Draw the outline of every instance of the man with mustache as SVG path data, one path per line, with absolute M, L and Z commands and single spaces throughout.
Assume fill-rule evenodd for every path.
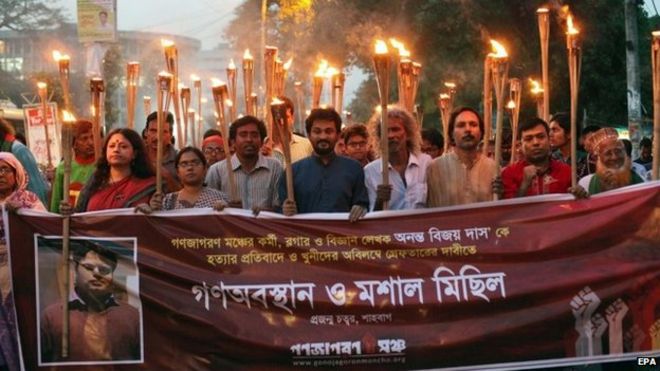
M 388 209 L 399 210 L 425 207 L 427 195 L 426 172 L 428 166 L 432 160 L 430 156 L 420 152 L 420 131 L 414 118 L 406 111 L 400 108 L 392 108 L 388 110 L 387 119 L 388 131 L 387 129 L 389 164 L 388 162 L 389 181 L 388 185 L 381 184 L 382 180 L 382 159 L 377 159 L 369 163 L 364 169 L 367 189 L 369 194 L 370 210 L 382 210 L 384 202 L 388 202 Z M 376 139 L 380 141 L 380 117 L 371 124 Z
M 181 185 L 177 175 L 175 160 L 177 152 L 173 144 L 173 136 L 174 116 L 168 112 L 165 118 L 162 130 L 162 151 L 163 155 L 161 164 L 156 164 L 157 153 L 158 149 L 158 119 L 157 112 L 153 111 L 146 119 L 146 126 L 143 133 L 144 140 L 147 151 L 154 167 L 161 166 L 166 189 L 170 192 L 181 190 Z
M 502 179 L 504 190 L 504 198 L 521 197 L 554 193 L 567 193 L 571 185 L 571 170 L 569 166 L 557 160 L 551 159 L 551 149 L 549 137 L 550 129 L 547 123 L 539 118 L 533 118 L 522 123 L 518 129 L 518 135 L 521 140 L 524 159 L 505 168 L 502 172 Z
M 591 195 L 630 185 L 637 184 L 645 181 L 632 170 L 630 157 L 626 153 L 624 144 L 618 138 L 618 133 L 615 129 L 607 127 L 594 132 L 587 140 L 584 144 L 592 149 L 593 153 L 597 155 L 596 172 L 580 179 L 579 185 L 587 191 Z
M 74 287 L 69 296 L 69 357 L 61 358 L 62 320 L 62 303 L 52 304 L 44 310 L 40 323 L 41 343 L 41 362 L 66 361 L 89 361 L 134 360 L 140 359 L 140 321 L 138 309 L 115 297 L 114 273 L 118 262 L 116 253 L 106 247 L 95 242 L 83 240 L 73 248 L 74 280 Z
M 497 175 L 497 170 L 494 160 L 482 155 L 478 149 L 484 130 L 484 122 L 475 109 L 464 107 L 459 107 L 451 114 L 449 122 L 449 139 L 453 150 L 432 161 L 427 170 L 427 182 L 428 188 L 427 207 L 435 207 L 459 205 L 493 200 L 493 185 L 500 187 L 498 182 L 493 183 Z
M 357 161 L 346 157 L 336 155 L 334 151 L 341 129 L 341 119 L 338 113 L 332 108 L 317 108 L 312 110 L 305 122 L 308 136 L 314 150 L 312 155 L 293 164 L 292 166 L 295 200 L 287 199 L 286 182 L 284 177 L 280 180 L 279 199 L 284 201 L 282 205 L 282 211 L 284 215 L 291 216 L 298 213 L 331 212 L 349 212 L 349 221 L 354 222 L 366 214 L 369 201 L 365 186 L 363 169 Z
M 235 150 L 234 155 L 214 164 L 209 168 L 206 177 L 206 183 L 208 187 L 218 189 L 231 197 L 231 192 L 226 162 L 231 160 L 231 166 L 240 198 L 239 200 L 230 200 L 229 207 L 249 209 L 256 211 L 261 210 L 274 210 L 277 194 L 277 185 L 283 173 L 282 165 L 274 158 L 261 155 L 261 148 L 268 132 L 264 122 L 253 116 L 244 116 L 232 123 L 229 130 L 229 139 Z

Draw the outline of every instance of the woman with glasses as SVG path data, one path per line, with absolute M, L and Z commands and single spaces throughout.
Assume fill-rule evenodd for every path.
M 148 205 L 141 205 L 138 209 L 143 212 L 148 213 L 154 210 L 167 210 L 191 208 L 202 208 L 211 207 L 218 211 L 222 210 L 227 206 L 228 198 L 225 193 L 215 189 L 204 186 L 204 182 L 208 168 L 206 159 L 203 152 L 194 147 L 188 146 L 179 151 L 175 159 L 175 164 L 178 177 L 183 185 L 182 189 L 176 192 L 168 193 L 163 198 L 161 194 L 155 194 Z

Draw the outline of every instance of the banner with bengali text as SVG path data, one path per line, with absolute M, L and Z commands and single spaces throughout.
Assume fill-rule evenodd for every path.
M 634 360 L 636 356 L 657 354 L 660 347 L 660 182 L 653 182 L 578 201 L 565 194 L 440 209 L 371 213 L 355 224 L 347 223 L 347 214 L 308 214 L 289 218 L 267 212 L 254 217 L 248 211 L 232 209 L 222 212 L 201 209 L 141 215 L 125 210 L 81 214 L 71 217 L 71 245 L 99 244 L 119 253 L 122 262 L 114 272 L 113 281 L 118 288 L 115 305 L 137 314 L 130 319 L 132 355 L 112 356 L 118 324 L 88 315 L 85 324 L 77 324 L 79 316 L 71 314 L 69 326 L 83 329 L 83 338 L 70 339 L 71 359 L 44 356 L 46 308 L 59 300 L 57 266 L 61 257 L 62 219 L 57 215 L 26 212 L 9 215 L 9 242 L 22 355 L 26 368 L 101 365 L 122 369 L 332 368 L 409 369 L 503 364 L 517 366 L 576 364 L 588 361 Z M 101 343 L 103 351 L 74 356 L 77 347 L 92 348 Z M 76 282 L 79 267 L 72 263 L 72 282 Z M 89 266 L 89 272 L 100 273 L 99 267 Z

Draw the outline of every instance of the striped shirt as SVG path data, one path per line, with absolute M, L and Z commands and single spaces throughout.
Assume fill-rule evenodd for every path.
M 313 154 L 313 148 L 309 139 L 303 137 L 296 134 L 292 134 L 292 139 L 290 144 L 291 158 L 291 162 L 294 163 L 309 156 Z M 283 150 L 274 147 L 272 155 L 275 158 L 284 166 L 285 159 L 284 157 Z
M 251 209 L 256 206 L 265 209 L 272 209 L 277 206 L 275 202 L 277 197 L 278 187 L 278 183 L 283 174 L 283 167 L 277 160 L 271 157 L 265 157 L 260 154 L 255 167 L 248 173 L 241 164 L 236 154 L 231 157 L 231 163 L 237 188 L 241 198 L 243 209 Z M 212 165 L 207 172 L 206 181 L 206 185 L 211 188 L 217 189 L 230 196 L 230 188 L 226 162 L 228 158 Z
M 493 200 L 492 183 L 497 173 L 495 163 L 492 159 L 479 154 L 475 163 L 469 168 L 461 161 L 455 152 L 447 153 L 436 159 L 428 166 L 427 173 L 428 196 L 427 203 L 428 207 L 435 207 L 459 205 Z

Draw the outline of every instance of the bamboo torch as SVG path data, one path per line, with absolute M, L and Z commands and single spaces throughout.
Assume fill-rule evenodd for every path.
M 274 98 L 270 107 L 274 124 L 282 141 L 285 163 L 286 186 L 287 192 L 287 199 L 295 201 L 293 181 L 292 165 L 290 145 L 291 139 L 290 135 L 291 133 L 288 127 L 288 123 L 284 101 L 279 100 L 278 98 Z
M 139 62 L 127 62 L 127 82 L 126 86 L 127 106 L 127 127 L 130 129 L 134 129 L 135 107 L 137 91 L 139 80 L 140 66 Z
M 381 112 L 380 132 L 381 142 L 382 184 L 386 186 L 389 185 L 389 162 L 388 139 L 388 124 L 387 120 L 388 116 L 387 111 L 388 110 L 390 65 L 391 64 L 389 51 L 385 42 L 381 40 L 377 40 L 375 46 L 375 52 L 373 56 L 373 60 L 376 79 L 379 91 Z M 386 201 L 383 205 L 383 210 L 387 210 L 388 206 Z
M 245 110 L 246 114 L 251 115 L 255 115 L 255 111 L 253 105 L 252 107 L 253 101 L 252 95 L 253 93 L 254 71 L 254 61 L 249 49 L 246 49 L 244 53 L 242 65 L 243 69 L 243 82 L 244 88 Z
M 197 116 L 199 121 L 201 121 L 203 116 L 202 115 L 202 105 L 201 80 L 196 74 L 191 74 L 190 78 L 191 78 L 197 99 Z M 197 139 L 199 135 L 198 135 L 197 131 L 202 130 L 197 126 L 199 126 L 197 122 L 191 122 L 192 129 L 191 131 L 193 146 L 197 147 L 197 146 L 202 144 L 198 143 Z
M 449 100 L 448 104 L 449 104 L 448 112 L 450 115 L 452 111 L 453 112 L 454 105 L 456 93 L 456 83 L 452 82 L 445 82 L 444 85 L 447 89 L 447 95 L 449 96 Z
M 417 93 L 419 86 L 419 81 L 421 72 L 422 64 L 415 62 L 412 63 L 411 85 L 409 89 L 409 95 L 407 99 L 409 105 L 412 110 L 408 112 L 414 113 L 416 112 L 415 105 Z
M 659 180 L 660 144 L 660 31 L 654 31 L 652 34 L 652 52 L 653 100 L 654 111 L 653 122 L 654 134 L 653 145 L 653 160 L 651 172 L 652 180 Z
M 495 161 L 497 172 L 495 173 L 500 174 L 500 169 L 502 154 L 502 131 L 504 111 L 504 104 L 506 99 L 504 93 L 508 77 L 509 62 L 507 53 L 503 46 L 495 40 L 491 40 L 491 44 L 494 50 L 490 55 L 492 62 L 491 66 L 492 72 L 493 86 L 495 90 L 495 95 L 497 107 L 495 146 Z M 500 196 L 494 192 L 494 200 L 498 200 Z
M 183 136 L 181 124 L 181 111 L 179 99 L 178 86 L 179 77 L 178 76 L 179 69 L 178 62 L 178 51 L 174 43 L 169 40 L 161 40 L 161 44 L 164 50 L 164 52 L 167 70 L 172 76 L 171 90 L 169 96 L 173 103 L 176 122 L 177 134 L 177 143 L 180 150 L 183 146 L 183 142 L 182 140 Z M 167 105 L 169 105 L 168 101 Z
M 493 58 L 489 53 L 484 60 L 484 74 L 483 97 L 483 108 L 484 132 L 482 137 L 482 141 L 487 144 L 491 137 L 492 127 L 492 91 L 493 87 L 492 74 L 492 70 Z M 483 154 L 486 155 L 488 150 L 488 145 L 483 145 Z
M 449 131 L 448 127 L 449 119 L 451 112 L 450 107 L 450 103 L 451 99 L 449 94 L 441 93 L 438 98 L 437 103 L 440 113 L 442 126 L 442 130 L 444 139 L 444 147 L 443 152 L 447 152 L 449 148 Z
M 544 121 L 549 122 L 550 117 L 549 113 L 550 109 L 549 104 L 549 87 L 548 64 L 549 27 L 549 9 L 545 8 L 539 8 L 537 11 L 538 24 L 539 30 L 541 51 L 542 71 L 542 83 L 544 95 L 543 96 L 543 114 L 538 117 L 542 117 Z
M 70 55 L 62 54 L 56 50 L 52 53 L 54 61 L 58 63 L 58 67 L 60 82 L 62 89 L 65 110 L 71 110 L 70 91 L 69 87 L 70 65 Z
M 258 101 L 258 95 L 255 93 L 251 93 L 250 96 L 250 102 L 251 110 L 248 114 L 256 117 L 257 113 Z
M 337 73 L 333 74 L 331 78 L 332 94 L 332 104 L 336 111 L 341 114 L 343 111 L 343 102 L 345 79 L 345 75 L 342 71 L 337 71 Z
M 194 122 L 190 122 L 188 113 L 190 108 L 191 102 L 191 92 L 190 87 L 182 86 L 180 90 L 180 94 L 183 116 L 183 121 L 184 127 L 182 140 L 186 145 L 188 142 L 189 129 L 191 125 L 194 125 Z
M 410 102 L 410 90 L 412 87 L 412 67 L 411 53 L 406 49 L 404 44 L 396 39 L 392 38 L 389 40 L 391 46 L 397 49 L 399 58 L 397 66 L 397 88 L 399 99 L 398 104 L 412 114 L 413 112 L 413 102 Z
M 296 106 L 299 108 L 296 110 L 297 114 L 297 118 L 298 132 L 303 133 L 305 132 L 304 128 L 305 112 L 305 102 L 303 96 L 303 87 L 301 81 L 294 81 L 294 89 L 296 97 Z
M 143 96 L 143 107 L 145 115 L 146 116 L 148 116 L 151 112 L 151 97 L 149 96 Z
M 320 103 L 324 80 L 327 72 L 328 64 L 326 60 L 322 60 L 320 63 L 318 68 L 313 77 L 312 92 L 312 109 L 320 107 Z
M 212 92 L 216 114 L 219 122 L 219 128 L 222 133 L 223 139 L 223 146 L 224 150 L 227 155 L 226 163 L 229 182 L 229 190 L 231 201 L 236 202 L 240 201 L 240 197 L 238 193 L 236 182 L 234 175 L 228 141 L 229 136 L 228 127 L 225 117 L 225 105 L 228 95 L 227 85 L 219 80 L 215 79 L 212 79 Z
M 572 187 L 577 186 L 577 163 L 576 159 L 577 135 L 577 116 L 581 58 L 582 55 L 579 37 L 579 30 L 574 27 L 572 15 L 569 14 L 567 20 L 566 42 L 568 52 L 571 107 L 570 113 L 571 123 L 571 153 Z
M 62 286 L 63 290 L 60 290 L 63 307 L 62 315 L 61 354 L 62 358 L 68 358 L 69 350 L 69 294 L 70 262 L 69 258 L 70 242 L 70 216 L 66 215 L 63 219 L 62 230 L 62 260 L 61 258 Z M 62 110 L 63 124 L 61 129 L 61 133 L 63 152 L 63 197 L 62 202 L 70 203 L 70 185 L 73 137 L 73 129 L 76 119 L 72 114 L 65 110 Z
M 52 168 L 52 164 L 51 151 L 50 147 L 51 145 L 50 136 L 48 128 L 48 109 L 47 84 L 43 82 L 38 82 L 37 85 L 38 90 L 38 94 L 40 98 L 41 105 L 42 123 L 44 128 L 45 140 L 45 144 L 47 156 L 47 164 L 49 168 Z
M 277 56 L 274 63 L 273 80 L 273 96 L 275 97 L 283 95 L 282 83 L 284 72 L 284 64 L 282 60 Z M 269 111 L 272 111 L 269 106 Z
M 168 110 L 168 104 L 170 100 L 172 92 L 173 75 L 167 72 L 159 72 L 157 79 L 157 132 L 158 130 L 157 141 L 156 170 L 156 192 L 162 193 L 162 170 L 163 148 L 163 128 Z
M 535 80 L 529 77 L 529 81 L 531 85 L 530 92 L 535 101 L 536 105 L 537 117 L 542 117 L 543 111 L 544 91 L 540 84 Z
M 233 60 L 232 58 L 226 70 L 227 82 L 229 95 L 229 99 L 233 102 L 229 110 L 229 121 L 234 122 L 237 117 L 237 106 L 233 103 L 237 102 L 237 70 Z
M 520 110 L 521 92 L 522 88 L 520 79 L 516 78 L 512 78 L 509 82 L 510 88 L 510 101 L 512 138 L 512 154 L 510 159 L 510 163 L 513 164 L 515 157 L 514 157 L 517 140 L 517 133 L 519 122 Z
M 95 161 L 98 160 L 101 155 L 101 131 L 103 111 L 102 107 L 105 93 L 105 89 L 104 80 L 99 77 L 93 77 L 90 81 L 90 89 L 93 113 L 93 138 L 95 150 Z

